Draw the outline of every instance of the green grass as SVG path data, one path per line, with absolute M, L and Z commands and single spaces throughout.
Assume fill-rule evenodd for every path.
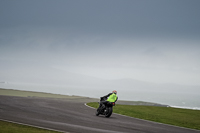
M 113 112 L 116 113 L 128 116 L 142 119 L 147 120 L 153 121 L 161 123 L 173 125 L 183 127 L 189 128 L 196 129 L 200 130 L 200 110 L 181 109 L 177 108 L 165 107 L 147 106 L 123 105 L 115 104 L 117 105 L 113 108 Z M 95 102 L 86 104 L 90 106 L 96 108 L 98 107 L 98 103 L 93 103 Z
M 59 133 L 59 132 L 47 130 L 33 127 L 22 125 L 8 122 L 2 121 L 0 121 L 0 133 Z
M 117 105 L 113 109 L 115 113 L 121 114 L 132 117 L 148 120 L 163 123 L 168 124 L 195 129 L 196 129 L 200 130 L 200 110 L 179 109 L 177 108 L 165 107 L 149 106 L 125 105 L 115 104 Z M 81 97 L 75 96 L 71 96 L 54 94 L 37 92 L 24 91 L 8 89 L 1 89 L 0 87 L 0 95 L 16 96 L 25 97 L 40 97 L 59 98 L 76 99 Z M 39 131 L 42 129 L 36 129 L 38 128 L 24 126 L 11 123 L 5 122 L 0 121 L 0 133 L 5 133 L 3 132 L 10 133 L 23 133 L 27 132 L 32 133 L 32 129 L 34 133 L 35 132 L 41 133 L 45 132 L 50 133 L 53 131 L 43 130 L 45 131 Z M 88 105 L 96 108 L 98 107 L 98 103 L 88 103 Z

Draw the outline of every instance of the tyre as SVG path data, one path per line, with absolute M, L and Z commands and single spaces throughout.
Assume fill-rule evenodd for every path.
M 105 115 L 105 117 L 109 118 L 112 114 L 112 110 L 113 112 L 112 107 L 109 107 Z
M 99 109 L 97 109 L 96 114 L 96 116 L 99 116 Z

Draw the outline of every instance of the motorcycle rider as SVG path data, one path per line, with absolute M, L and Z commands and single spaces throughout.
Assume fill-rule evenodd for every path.
M 114 103 L 118 100 L 117 91 L 115 90 L 113 91 L 111 92 L 113 93 L 109 93 L 109 94 L 102 97 L 101 98 L 99 109 L 101 109 L 101 110 L 105 108 L 105 104 L 107 104 L 109 102 L 114 102 Z

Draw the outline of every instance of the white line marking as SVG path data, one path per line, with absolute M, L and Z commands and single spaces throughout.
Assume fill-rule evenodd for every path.
M 148 120 L 146 120 L 138 118 L 128 116 L 115 113 L 112 113 L 120 116 L 122 116 L 135 119 L 140 120 L 147 122 L 153 123 L 156 124 L 165 125 L 174 127 L 178 128 L 176 127 L 185 129 L 189 130 L 200 131 L 200 130 L 190 128 L 175 126 L 176 125 L 172 125 L 161 123 Z M 95 109 L 96 109 L 96 108 L 88 106 L 86 102 L 85 105 L 86 106 L 90 108 Z
M 88 108 L 97 109 L 93 107 L 87 105 L 87 103 L 85 103 L 85 106 L 90 107 Z

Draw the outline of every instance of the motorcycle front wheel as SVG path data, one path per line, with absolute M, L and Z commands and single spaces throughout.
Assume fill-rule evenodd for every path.
M 96 112 L 96 116 L 99 116 L 99 109 L 97 109 Z
M 113 107 L 109 107 L 109 109 L 108 107 L 105 115 L 105 117 L 109 118 L 112 114 L 113 109 L 111 108 Z

